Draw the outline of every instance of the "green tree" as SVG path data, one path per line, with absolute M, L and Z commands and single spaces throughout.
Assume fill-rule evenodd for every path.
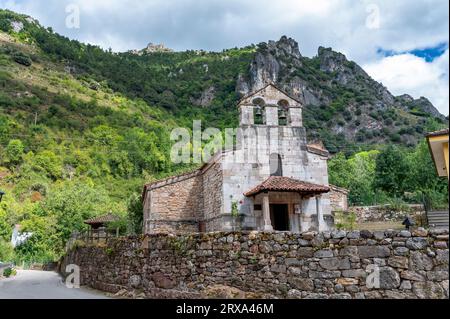
M 128 201 L 128 206 L 127 210 L 129 227 L 131 234 L 141 234 L 143 229 L 143 206 L 142 197 L 140 193 L 133 193 L 130 197 Z
M 56 222 L 54 218 L 50 216 L 40 216 L 34 213 L 29 218 L 21 222 L 22 231 L 31 233 L 33 235 L 28 240 L 15 248 L 16 258 L 19 261 L 23 261 L 31 263 L 36 262 L 43 263 L 57 260 L 63 250 L 63 242 L 57 235 L 55 230 Z
M 406 182 L 408 175 L 408 165 L 405 152 L 401 148 L 391 145 L 382 150 L 376 160 L 375 179 L 375 187 L 395 197 L 402 197 L 405 190 Z
M 3 144 L 7 142 L 10 131 L 10 127 L 11 123 L 10 122 L 6 116 L 0 114 L 0 143 Z M 0 107 L 2 104 L 3 103 L 0 103 Z M 4 98 L 2 94 L 2 99 Z
M 11 225 L 8 223 L 6 213 L 0 206 L 0 240 L 2 240 L 2 239 L 7 241 L 10 240 L 11 233 L 12 229 Z M 0 259 L 1 261 L 1 257 Z
M 13 261 L 14 257 L 14 250 L 12 246 L 9 241 L 4 240 L 0 238 L 0 261 L 3 262 L 8 262 Z
M 415 203 L 416 202 L 424 202 L 430 208 L 434 207 L 439 208 L 448 207 L 448 181 L 444 178 L 439 177 L 436 173 L 435 166 L 426 140 L 425 139 L 419 143 L 413 151 L 408 154 L 407 159 L 409 168 L 406 183 L 406 191 L 413 193 Z
M 48 150 L 44 150 L 36 155 L 33 160 L 33 166 L 37 171 L 45 173 L 49 177 L 55 179 L 61 178 L 62 172 L 62 163 L 60 158 L 52 151 Z
M 117 177 L 123 177 L 127 178 L 131 176 L 133 172 L 133 165 L 129 160 L 127 152 L 123 151 L 112 153 L 109 159 L 109 166 L 110 164 L 112 174 Z
M 85 183 L 77 182 L 65 182 L 52 189 L 46 199 L 39 207 L 39 215 L 46 216 L 54 216 L 56 221 L 55 228 L 57 236 L 63 241 L 69 239 L 73 231 L 81 231 L 87 227 L 84 223 L 85 220 L 94 216 L 106 213 L 109 209 L 108 203 L 109 201 L 108 197 L 104 191 L 96 188 Z
M 352 168 L 349 164 L 348 161 L 343 153 L 338 153 L 329 161 L 328 166 L 330 183 L 337 186 L 346 188 L 350 187 L 351 178 L 353 173 Z
M 373 151 L 361 152 L 355 154 L 348 159 L 346 159 L 345 155 L 342 153 L 337 154 L 329 163 L 329 169 L 330 183 L 342 187 L 349 189 L 349 200 L 352 204 L 365 205 L 370 205 L 375 203 L 376 199 L 374 196 L 374 185 L 373 185 L 375 174 L 376 160 L 379 152 L 374 150 Z
M 107 147 L 111 148 L 115 146 L 119 137 L 118 136 L 115 130 L 107 125 L 100 125 L 102 126 L 95 127 L 92 131 L 88 136 L 88 140 L 92 141 L 98 145 L 103 147 Z
M 351 168 L 350 183 L 350 188 L 351 192 L 349 196 L 351 202 L 366 205 L 376 204 L 376 199 L 374 196 L 374 182 L 376 162 L 379 152 L 377 151 L 370 151 L 366 152 L 360 152 L 351 157 L 348 161 Z
M 157 144 L 158 142 L 158 138 L 155 133 L 152 132 L 148 133 L 139 128 L 133 128 L 126 134 L 123 142 L 121 148 L 127 152 L 130 160 L 134 165 L 135 169 L 137 170 L 137 174 L 141 174 L 145 170 L 151 172 L 161 172 L 168 168 L 167 158 L 160 150 Z
M 6 156 L 8 164 L 11 166 L 17 165 L 21 163 L 23 159 L 24 150 L 24 146 L 21 140 L 15 139 L 11 140 L 10 140 L 6 148 L 5 149 Z

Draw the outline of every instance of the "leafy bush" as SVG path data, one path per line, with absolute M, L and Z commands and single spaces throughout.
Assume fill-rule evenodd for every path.
M 399 212 L 405 212 L 409 211 L 409 206 L 403 199 L 395 197 L 390 199 L 388 203 L 391 210 Z
M 140 193 L 133 193 L 130 197 L 128 201 L 128 207 L 127 211 L 128 217 L 129 232 L 132 234 L 141 234 L 143 229 L 143 208 L 142 197 Z
M 18 273 L 17 272 L 14 268 L 9 267 L 5 269 L 4 268 L 3 275 L 4 277 L 8 278 L 12 276 L 14 276 Z
M 346 230 L 350 231 L 355 229 L 356 223 L 356 214 L 353 212 L 346 212 L 340 211 L 342 212 L 336 212 L 335 215 L 335 224 L 337 229 L 342 230 Z
M 392 133 L 394 134 L 390 134 L 389 137 L 392 142 L 397 143 L 401 141 L 401 137 L 400 134 L 396 133 Z
M 30 57 L 29 56 L 25 54 L 20 52 L 17 52 L 13 54 L 13 60 L 19 64 L 23 65 L 28 67 L 32 65 L 32 61 Z
M 11 31 L 12 29 L 11 23 L 9 19 L 0 19 L 0 30 L 7 33 Z
M 14 250 L 11 244 L 8 242 L 0 238 L 0 261 L 2 262 L 6 262 L 13 261 L 14 259 Z

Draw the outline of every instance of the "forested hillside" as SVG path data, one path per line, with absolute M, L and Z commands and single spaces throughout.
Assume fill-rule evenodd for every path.
M 279 41 L 215 52 L 194 51 L 174 52 L 113 53 L 60 36 L 31 18 L 0 9 L 0 189 L 6 192 L 0 207 L 0 260 L 13 258 L 30 261 L 45 261 L 57 259 L 72 231 L 85 229 L 82 220 L 111 211 L 123 217 L 123 230 L 139 229 L 140 192 L 144 182 L 194 168 L 188 165 L 174 165 L 169 158 L 171 143 L 169 136 L 171 129 L 179 126 L 191 128 L 193 119 L 202 119 L 204 127 L 235 127 L 238 119 L 236 104 L 240 96 L 257 87 L 261 81 L 275 81 L 305 104 L 305 121 L 311 141 L 320 139 L 335 156 L 330 162 L 330 178 L 333 183 L 351 189 L 351 202 L 365 204 L 395 201 L 416 201 L 425 199 L 435 206 L 447 205 L 447 182 L 437 178 L 424 139 L 425 132 L 448 126 L 447 122 L 427 100 L 414 100 L 408 97 L 394 97 L 353 62 L 329 49 L 320 48 L 317 58 L 302 57 L 295 42 L 284 37 Z M 14 252 L 6 245 L 14 224 L 21 224 L 22 230 L 33 232 L 33 237 Z

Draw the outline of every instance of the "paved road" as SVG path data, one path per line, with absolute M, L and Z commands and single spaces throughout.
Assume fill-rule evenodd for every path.
M 50 272 L 27 270 L 19 270 L 17 276 L 13 278 L 3 279 L 0 280 L 0 299 L 105 299 L 107 297 L 99 292 L 85 288 L 75 289 L 66 288 L 60 276 L 55 272 Z

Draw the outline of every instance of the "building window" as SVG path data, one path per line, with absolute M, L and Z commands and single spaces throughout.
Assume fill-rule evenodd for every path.
M 283 176 L 282 165 L 282 160 L 280 155 L 275 153 L 276 154 L 271 154 L 269 159 L 270 173 L 271 176 Z
M 288 116 L 289 102 L 286 100 L 280 100 L 278 103 L 278 121 L 280 126 L 284 126 L 288 125 Z
M 254 110 L 255 114 L 254 115 L 254 124 L 257 125 L 263 125 L 264 123 L 263 108 L 259 106 L 256 106 Z
M 278 125 L 281 126 L 286 126 L 288 124 L 287 113 L 285 109 L 281 108 L 279 108 L 278 111 Z
M 264 116 L 263 112 L 264 112 L 265 101 L 261 98 L 256 98 L 251 102 L 255 105 L 254 112 L 254 124 L 257 125 L 263 125 L 264 123 Z

